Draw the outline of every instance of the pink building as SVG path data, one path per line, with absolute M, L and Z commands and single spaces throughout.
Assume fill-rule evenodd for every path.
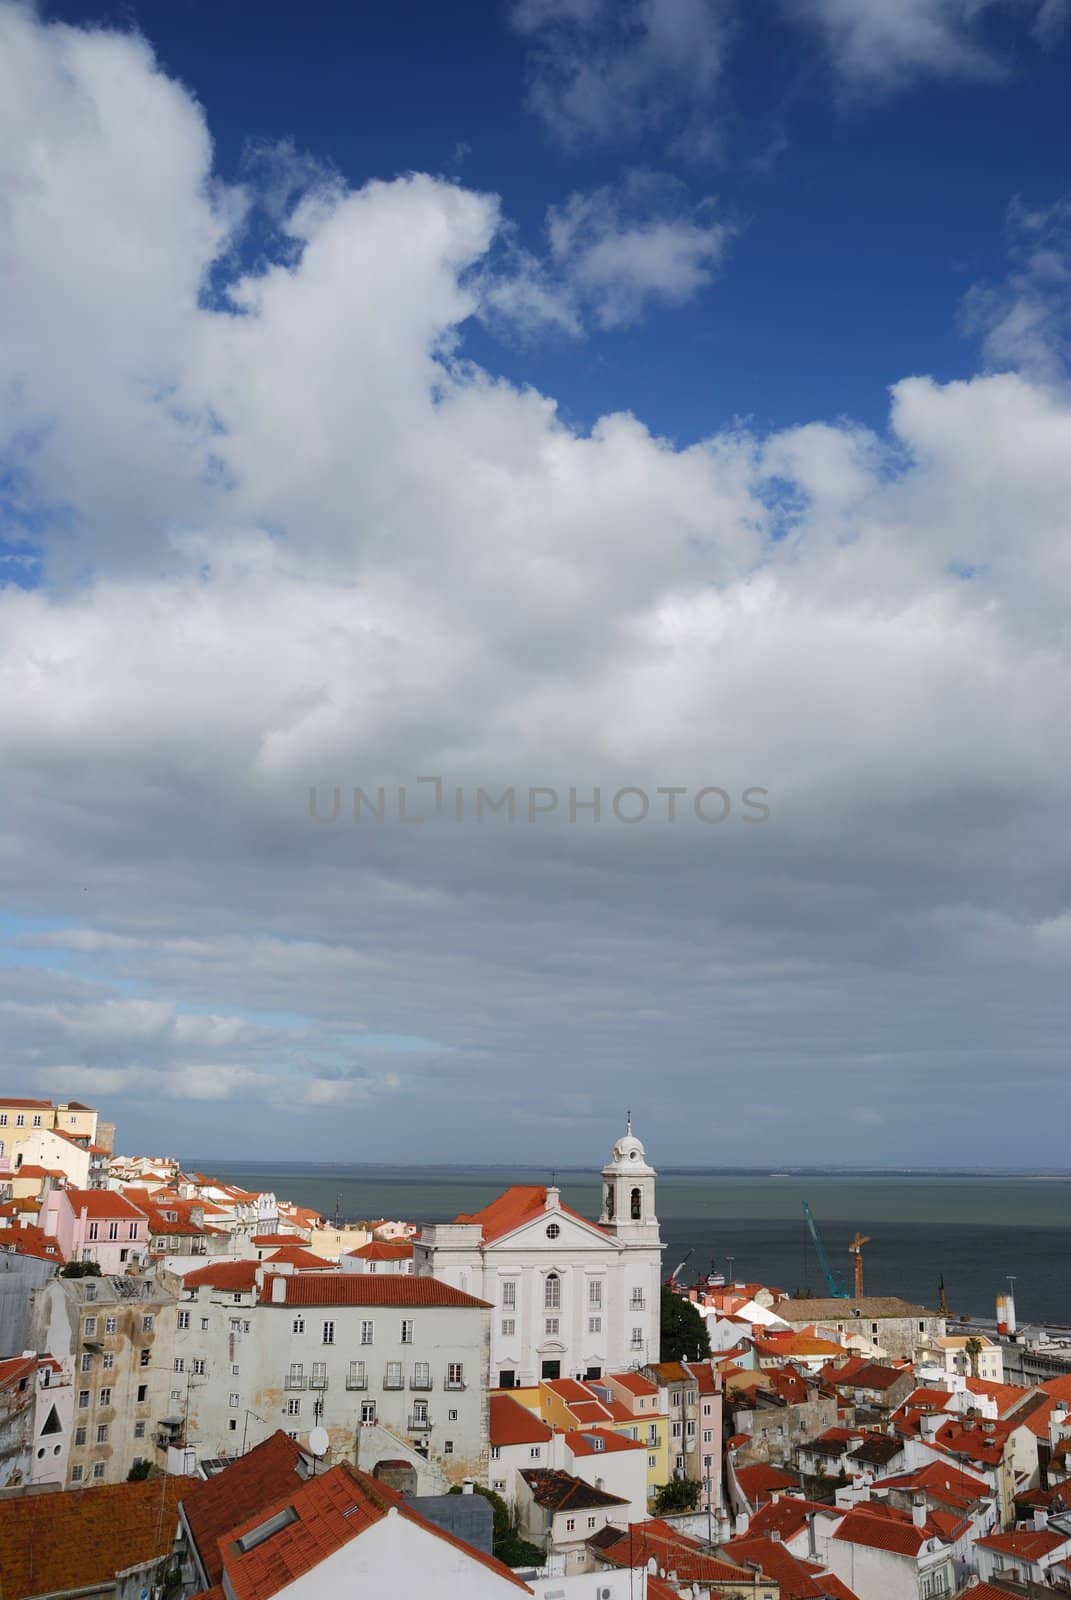
M 122 1275 L 130 1266 L 147 1259 L 149 1244 L 149 1221 L 146 1215 L 122 1195 L 112 1191 L 92 1189 L 52 1190 L 46 1197 L 41 1214 L 41 1223 L 47 1235 L 55 1238 L 65 1259 L 97 1262 L 103 1275 Z

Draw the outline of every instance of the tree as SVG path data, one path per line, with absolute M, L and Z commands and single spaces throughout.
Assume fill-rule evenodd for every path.
M 694 1511 L 698 1502 L 700 1491 L 700 1484 L 696 1481 L 680 1478 L 675 1478 L 657 1489 L 653 1504 L 654 1513 L 658 1516 Z
M 142 1459 L 131 1466 L 127 1476 L 127 1482 L 137 1482 L 145 1480 L 150 1476 L 151 1466 L 149 1461 Z
M 60 1274 L 63 1278 L 74 1279 L 89 1277 L 101 1277 L 100 1264 L 90 1261 L 82 1261 L 72 1260 L 63 1267 Z
M 507 1504 L 496 1492 L 479 1484 L 473 1484 L 474 1492 L 491 1502 L 493 1517 L 493 1555 L 509 1567 L 542 1567 L 545 1563 L 545 1553 L 536 1546 L 522 1539 L 517 1533 Z M 448 1493 L 459 1496 L 463 1490 L 458 1486 L 453 1486 Z
M 975 1336 L 971 1336 L 966 1340 L 965 1349 L 970 1363 L 971 1375 L 977 1378 L 978 1374 L 978 1359 L 984 1349 L 980 1340 Z
M 706 1323 L 694 1304 L 663 1285 L 661 1293 L 661 1358 L 665 1361 L 703 1360 L 710 1357 L 711 1350 Z

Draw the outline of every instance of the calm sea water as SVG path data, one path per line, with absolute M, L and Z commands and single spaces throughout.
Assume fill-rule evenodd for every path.
M 851 1281 L 847 1245 L 857 1229 L 872 1237 L 865 1254 L 867 1292 L 896 1294 L 934 1306 L 943 1275 L 951 1311 L 991 1318 L 996 1293 L 1007 1289 L 1007 1276 L 1013 1273 L 1019 1320 L 1071 1324 L 1071 1179 L 962 1176 L 748 1176 L 666 1172 L 659 1176 L 657 1193 L 667 1273 L 691 1250 L 684 1278 L 707 1272 L 713 1259 L 734 1277 L 826 1293 L 802 1217 L 802 1200 L 810 1202 L 834 1268 Z M 480 1208 L 511 1182 L 547 1182 L 552 1174 L 544 1170 L 191 1162 L 192 1166 L 254 1189 L 269 1191 L 332 1216 L 337 1206 L 345 1219 L 399 1218 L 434 1223 Z M 565 1202 L 587 1216 L 597 1217 L 600 1203 L 599 1174 L 573 1171 L 557 1175 Z

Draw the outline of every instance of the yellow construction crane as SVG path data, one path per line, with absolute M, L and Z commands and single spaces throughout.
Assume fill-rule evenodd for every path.
M 849 1253 L 853 1256 L 854 1276 L 854 1294 L 857 1299 L 863 1297 L 864 1291 L 864 1280 L 863 1247 L 871 1242 L 870 1236 L 863 1236 L 857 1232 L 849 1246 Z

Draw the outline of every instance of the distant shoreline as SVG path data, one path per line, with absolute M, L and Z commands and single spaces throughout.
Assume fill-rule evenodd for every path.
M 868 1168 L 864 1167 L 794 1167 L 774 1171 L 765 1167 L 728 1167 L 660 1166 L 659 1176 L 704 1177 L 786 1178 L 916 1178 L 930 1180 L 940 1178 L 985 1178 L 1060 1182 L 1071 1181 L 1071 1170 L 965 1167 Z M 184 1169 L 202 1171 L 216 1164 L 231 1170 L 314 1171 L 330 1172 L 407 1170 L 466 1173 L 555 1173 L 561 1177 L 590 1176 L 599 1172 L 597 1168 L 528 1163 L 479 1163 L 335 1161 L 329 1162 L 275 1160 L 269 1157 L 253 1160 L 213 1156 L 183 1160 Z

